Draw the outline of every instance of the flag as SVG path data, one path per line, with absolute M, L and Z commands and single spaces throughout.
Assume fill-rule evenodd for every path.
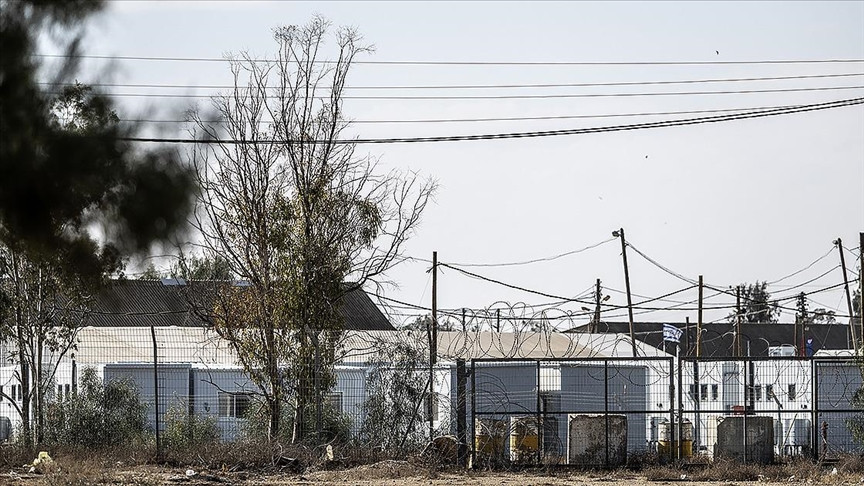
M 666 341 L 678 343 L 680 342 L 680 338 L 683 332 L 682 330 L 672 325 L 668 324 L 663 324 L 663 340 Z

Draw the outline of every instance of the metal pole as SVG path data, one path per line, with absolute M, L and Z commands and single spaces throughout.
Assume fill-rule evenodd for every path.
M 541 395 L 540 391 L 541 387 L 541 363 L 538 359 L 535 364 L 537 365 L 536 372 L 537 385 L 536 390 L 536 420 L 535 424 L 537 429 L 537 436 L 538 440 L 537 447 L 537 465 L 541 464 L 543 447 L 543 439 L 544 441 L 541 413 Z
M 608 468 L 610 464 L 609 452 L 609 384 L 609 369 L 608 371 L 609 362 L 604 360 L 604 407 L 605 429 L 605 458 L 604 467 Z M 568 429 L 570 428 L 570 424 L 568 422 Z
M 471 442 L 471 465 L 472 469 L 477 463 L 476 450 L 476 375 L 475 362 L 472 358 L 471 363 L 471 370 L 470 374 L 471 382 L 471 420 L 470 427 L 471 435 L 469 439 Z
M 735 322 L 734 345 L 734 352 L 736 357 L 741 357 L 741 345 L 740 341 L 741 337 L 741 321 L 742 317 L 741 306 L 741 285 L 736 286 L 736 313 Z
M 157 460 L 161 460 L 162 454 L 160 430 L 160 416 L 159 395 L 158 366 L 157 345 L 154 326 L 150 326 L 152 342 L 153 354 L 154 392 L 155 427 Z
M 625 234 L 623 228 L 613 232 L 613 237 L 620 237 L 621 243 L 625 277 L 625 285 L 628 308 L 629 330 L 633 357 L 637 357 L 637 349 L 635 341 L 634 325 L 632 301 L 629 277 L 629 271 L 627 259 Z
M 856 328 L 854 324 L 854 315 L 851 297 L 849 287 L 848 278 L 841 238 L 838 237 L 833 243 L 836 245 L 840 254 L 840 258 L 843 275 L 844 285 L 844 289 L 846 297 L 850 325 L 854 349 L 856 350 L 856 356 L 861 346 L 861 337 L 857 336 Z
M 812 386 L 811 395 L 812 393 L 811 402 L 811 451 L 814 461 L 819 459 L 818 434 L 818 428 L 817 426 L 819 414 L 819 395 L 818 391 L 819 387 L 819 372 L 818 368 L 819 362 L 815 359 L 810 361 L 811 369 L 811 380 Z
M 429 440 L 431 441 L 434 437 L 434 417 L 433 413 L 434 409 L 435 391 L 435 366 L 437 358 L 437 260 L 437 251 L 433 251 L 432 264 L 432 304 L 431 329 L 431 333 L 429 357 L 429 401 L 428 405 L 429 423 Z
M 703 276 L 699 274 L 698 285 L 698 311 L 697 320 L 696 353 L 697 358 L 701 357 L 701 349 L 703 317 Z
M 464 360 L 460 359 L 456 361 L 457 384 L 457 421 L 456 425 L 457 433 L 458 447 L 457 464 L 462 467 L 466 466 L 467 447 L 466 424 L 466 368 Z

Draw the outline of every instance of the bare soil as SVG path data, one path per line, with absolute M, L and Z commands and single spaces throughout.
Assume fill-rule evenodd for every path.
M 490 486 L 494 485 L 521 486 L 603 486 L 610 484 L 633 486 L 677 486 L 686 484 L 735 486 L 754 485 L 765 486 L 799 484 L 820 484 L 831 485 L 864 483 L 863 474 L 844 472 L 842 464 L 836 473 L 830 468 L 820 468 L 814 465 L 787 478 L 762 479 L 754 481 L 720 480 L 695 482 L 684 472 L 672 469 L 654 470 L 638 473 L 623 471 L 606 472 L 602 471 L 590 472 L 570 470 L 505 472 L 448 470 L 443 472 L 405 461 L 390 460 L 348 469 L 315 471 L 301 474 L 291 473 L 220 470 L 195 470 L 191 468 L 146 465 L 136 466 L 115 465 L 108 467 L 78 459 L 75 463 L 57 462 L 52 469 L 44 474 L 29 474 L 24 468 L 0 473 L 0 484 L 43 485 L 51 486 L 68 485 L 216 485 L 223 484 L 256 485 L 363 486 L 372 485 L 441 486 Z

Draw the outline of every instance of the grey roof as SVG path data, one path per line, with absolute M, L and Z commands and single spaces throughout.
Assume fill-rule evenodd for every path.
M 747 347 L 749 342 L 751 356 L 767 356 L 769 347 L 787 345 L 798 346 L 802 343 L 795 343 L 795 325 L 787 323 L 741 323 L 742 346 L 742 355 L 747 355 Z M 805 347 L 809 355 L 821 350 L 849 349 L 850 345 L 848 324 L 835 323 L 809 325 L 805 327 L 804 334 Z M 733 343 L 735 330 L 733 325 L 728 323 L 703 324 L 702 335 L 701 355 L 708 357 L 734 357 Z M 663 322 L 634 322 L 634 334 L 636 339 L 659 349 L 663 348 Z M 696 323 L 667 322 L 685 331 L 680 338 L 680 347 L 682 355 L 695 355 L 696 335 Z M 597 328 L 597 333 L 620 333 L 629 334 L 629 322 L 601 322 Z M 571 332 L 588 332 L 588 324 L 571 329 Z
M 177 281 L 143 280 L 112 280 L 97 295 L 86 325 L 97 327 L 203 326 L 204 322 L 196 317 L 191 308 L 189 294 L 196 285 L 177 285 Z M 342 309 L 345 316 L 345 330 L 394 330 L 393 326 L 362 288 L 345 293 L 342 299 Z M 196 282 L 198 286 L 208 282 Z

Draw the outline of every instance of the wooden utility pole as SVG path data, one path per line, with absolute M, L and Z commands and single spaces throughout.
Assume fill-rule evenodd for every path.
M 466 308 L 462 307 L 462 317 L 461 321 L 462 325 L 462 331 L 463 333 L 467 332 L 466 325 Z
M 741 357 L 741 321 L 742 317 L 741 304 L 741 285 L 736 286 L 736 311 L 735 322 L 734 345 L 734 352 L 736 357 Z
M 637 357 L 637 349 L 635 341 L 634 324 L 632 302 L 629 277 L 629 269 L 627 261 L 626 245 L 625 234 L 623 228 L 612 232 L 613 237 L 620 237 L 621 242 L 625 279 L 625 285 L 628 308 L 629 330 L 633 357 Z
M 696 347 L 696 358 L 701 357 L 701 349 L 703 317 L 703 276 L 699 274 L 698 283 L 698 305 L 697 324 Z
M 601 280 L 596 278 L 595 301 L 595 312 L 589 330 L 590 333 L 595 333 L 597 332 L 600 320 L 601 308 Z
M 437 358 L 437 330 L 438 326 L 437 319 L 437 251 L 433 251 L 432 262 L 432 310 L 431 323 L 429 361 L 430 365 L 429 370 L 429 400 L 428 405 L 429 427 L 429 440 L 431 441 L 434 437 L 434 421 L 435 379 L 435 366 Z
M 500 333 L 501 332 L 500 323 L 500 309 L 496 309 L 496 332 Z
M 864 232 L 859 232 L 859 276 L 860 280 L 859 287 L 859 318 L 861 325 L 861 335 L 864 336 Z
M 850 291 L 849 289 L 848 278 L 846 267 L 845 260 L 841 238 L 838 237 L 833 243 L 837 246 L 840 256 L 841 266 L 843 274 L 844 286 L 847 304 L 851 334 L 853 343 L 853 346 L 857 353 L 861 346 L 860 338 L 862 337 L 857 336 L 857 332 L 855 324 L 854 315 Z

